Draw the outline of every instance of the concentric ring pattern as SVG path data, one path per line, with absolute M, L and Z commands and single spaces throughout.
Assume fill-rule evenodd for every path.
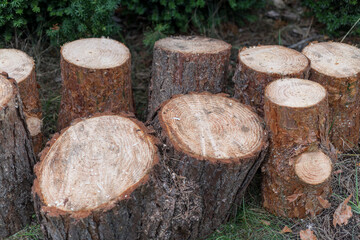
M 125 62 L 130 57 L 130 53 L 127 47 L 121 43 L 117 41 L 111 39 L 101 38 L 89 38 L 85 39 L 82 39 L 71 42 L 64 45 L 61 52 L 64 59 L 73 64 L 83 67 L 93 69 L 98 69 L 111 68 L 119 66 Z
M 241 62 L 250 68 L 256 71 L 269 74 L 270 73 L 282 75 L 297 74 L 303 71 L 309 64 L 308 59 L 302 54 L 292 49 L 287 48 L 282 46 L 269 45 L 267 46 L 261 46 L 251 47 L 240 51 L 239 56 Z
M 0 49 L 0 72 L 5 72 L 10 76 L 8 77 L 14 78 L 17 82 L 18 83 L 22 82 L 26 77 L 28 77 L 32 70 L 34 66 L 34 62 L 32 58 L 31 58 L 25 53 L 19 50 L 15 49 Z
M 183 151 L 201 159 L 216 159 L 220 160 L 236 159 L 259 152 L 264 138 L 264 133 L 258 116 L 247 108 L 247 107 L 232 99 L 219 95 L 190 94 L 174 98 L 167 103 L 160 111 L 160 118 L 165 127 L 167 133 L 173 144 L 177 146 Z
M 54 206 L 65 211 L 73 211 L 93 209 L 116 198 L 126 190 L 144 177 L 152 166 L 156 152 L 156 150 L 149 138 L 134 122 L 126 118 L 119 116 L 101 116 L 82 121 L 70 127 L 58 138 L 49 151 L 43 161 L 40 182 L 40 186 L 45 201 L 48 206 Z

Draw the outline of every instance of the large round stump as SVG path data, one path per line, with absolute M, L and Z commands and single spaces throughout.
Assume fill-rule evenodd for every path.
M 308 215 L 314 216 L 326 207 L 325 203 L 331 192 L 330 183 L 330 178 L 332 170 L 332 163 L 336 160 L 335 152 L 329 141 L 328 134 L 329 130 L 327 92 L 320 84 L 308 80 L 292 78 L 277 80 L 269 84 L 265 90 L 265 120 L 270 130 L 270 156 L 261 169 L 264 173 L 262 186 L 263 206 L 269 211 L 279 216 L 302 218 Z
M 23 110 L 25 114 L 26 120 L 30 134 L 31 135 L 35 154 L 37 154 L 41 151 L 42 145 L 42 140 L 43 136 L 41 132 L 42 120 L 42 114 L 39 97 L 38 85 L 36 81 L 35 68 L 35 64 L 32 58 L 25 53 L 19 50 L 15 49 L 0 49 L 0 72 L 6 72 L 10 77 L 15 79 L 18 85 L 18 86 L 23 104 Z
M 59 135 L 54 136 L 49 145 L 42 153 L 40 162 L 35 167 L 36 178 L 34 182 L 33 192 L 35 200 L 36 211 L 46 239 L 71 239 L 82 240 L 86 239 L 101 240 L 139 239 L 142 234 L 142 221 L 145 205 L 154 201 L 153 187 L 149 191 L 149 182 L 152 182 L 153 167 L 158 162 L 157 149 L 154 144 L 154 137 L 148 134 L 143 124 L 130 117 L 122 115 L 100 115 L 81 121 L 76 121 Z
M 170 99 L 174 94 L 185 94 L 194 91 L 208 91 L 214 93 L 218 93 L 223 91 L 225 86 L 227 69 L 228 68 L 231 46 L 223 41 L 209 38 L 184 36 L 178 36 L 161 39 L 155 43 L 154 50 L 152 72 L 152 77 L 149 92 L 148 115 L 148 121 L 153 117 L 155 112 L 163 101 Z
M 7 78 L 0 74 L 0 170 L 0 238 L 2 239 L 19 231 L 27 225 L 31 223 L 33 212 L 33 204 L 31 200 L 31 187 L 33 179 L 33 173 L 32 169 L 35 163 L 35 156 L 33 152 L 30 135 L 27 129 L 25 118 L 22 111 L 22 104 L 18 92 L 15 80 Z
M 259 46 L 240 49 L 238 56 L 238 65 L 233 80 L 235 84 L 235 98 L 238 98 L 243 103 L 250 105 L 262 116 L 264 115 L 263 110 L 263 100 L 264 90 L 268 83 L 269 83 L 280 78 L 292 77 L 297 78 L 307 78 L 309 72 L 310 64 L 307 58 L 302 54 L 292 49 L 276 45 L 271 45 L 267 46 Z
M 359 140 L 360 118 L 360 94 L 359 90 L 360 72 L 360 49 L 347 44 L 331 42 L 324 42 L 320 43 L 311 43 L 301 51 L 311 60 L 311 64 L 310 79 L 323 85 L 327 90 L 329 94 L 330 117 L 331 131 L 330 133 L 331 141 L 339 151 L 347 151 L 357 146 Z
M 254 113 L 245 106 L 222 94 L 198 93 L 192 93 L 187 95 L 178 95 L 164 103 L 153 123 L 156 130 L 165 144 L 162 148 L 163 156 L 161 164 L 163 168 L 170 173 L 170 179 L 164 183 L 164 188 L 168 189 L 169 201 L 172 207 L 167 210 L 173 218 L 167 221 L 158 218 L 161 227 L 149 229 L 149 236 L 154 237 L 160 232 L 160 236 L 166 236 L 167 232 L 171 234 L 168 239 L 201 239 L 208 235 L 227 220 L 234 204 L 239 202 L 244 192 L 264 158 L 267 146 L 267 137 L 262 120 Z M 166 211 L 165 207 L 161 206 L 162 211 Z
M 62 129 L 69 125 L 72 120 L 76 118 L 89 116 L 97 112 L 101 112 L 110 111 L 116 113 L 123 111 L 134 112 L 133 99 L 131 85 L 131 58 L 130 53 L 127 47 L 121 43 L 114 40 L 103 38 L 91 38 L 74 41 L 66 44 L 61 48 L 61 71 L 63 83 L 62 96 L 59 116 L 58 121 L 58 128 Z

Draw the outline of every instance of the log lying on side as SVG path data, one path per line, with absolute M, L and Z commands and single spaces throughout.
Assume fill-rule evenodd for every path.
M 168 236 L 164 239 L 201 239 L 210 234 L 223 223 L 227 220 L 234 204 L 240 201 L 248 185 L 264 158 L 267 147 L 267 135 L 263 128 L 263 122 L 256 114 L 234 99 L 228 98 L 225 94 L 191 93 L 186 95 L 178 95 L 165 102 L 153 122 L 154 127 L 165 144 L 162 148 L 163 157 L 161 164 L 164 170 L 170 172 L 170 179 L 164 183 L 164 188 L 169 190 L 167 194 L 171 207 L 160 205 L 161 211 L 173 216 L 167 220 L 165 215 L 156 219 L 158 224 L 154 223 L 145 230 L 150 238 Z
M 100 240 L 143 239 L 142 220 L 147 218 L 145 209 L 154 207 L 156 200 L 153 182 L 154 167 L 158 160 L 157 149 L 155 145 L 155 138 L 148 134 L 148 131 L 143 124 L 128 116 L 103 114 L 81 121 L 75 121 L 59 135 L 54 136 L 42 153 L 40 162 L 35 167 L 36 178 L 34 182 L 33 190 L 36 212 L 46 239 L 58 240 L 63 239 L 82 240 L 87 239 Z
M 327 92 L 320 84 L 308 80 L 292 78 L 277 80 L 269 84 L 265 90 L 265 120 L 270 130 L 270 154 L 268 159 L 262 167 L 263 174 L 262 193 L 264 207 L 271 212 L 279 216 L 302 218 L 308 215 L 314 216 L 326 207 L 327 199 L 331 194 L 330 180 L 333 163 L 336 159 L 335 151 L 329 141 L 328 132 L 329 130 Z
M 102 38 L 91 38 L 74 41 L 66 44 L 61 48 L 61 70 L 63 85 L 60 111 L 58 121 L 58 127 L 60 130 L 68 126 L 73 119 L 88 116 L 97 112 L 101 112 L 110 111 L 116 113 L 123 111 L 134 112 L 133 99 L 131 85 L 131 58 L 130 53 L 127 47 L 121 43 L 114 40 Z
M 18 85 L 18 86 L 23 104 L 23 110 L 25 114 L 26 120 L 30 134 L 31 135 L 34 149 L 36 155 L 40 152 L 42 148 L 42 144 L 43 136 L 41 131 L 42 121 L 42 114 L 40 102 L 39 97 L 38 85 L 36 81 L 35 68 L 35 64 L 32 58 L 25 53 L 19 50 L 15 49 L 0 49 L 0 72 L 6 72 L 10 77 L 15 79 Z
M 230 57 L 231 45 L 219 40 L 208 38 L 188 36 L 180 36 L 176 37 L 171 37 L 159 40 L 155 43 L 154 50 L 152 72 L 152 77 L 149 90 L 148 121 L 152 118 L 156 110 L 162 102 L 171 98 L 171 96 L 178 94 L 185 94 L 194 91 L 208 91 L 214 93 L 218 93 L 223 91 L 226 83 L 226 75 Z
M 19 96 L 16 82 L 12 79 L 7 79 L 4 75 L 0 75 L 0 167 L 1 171 L 0 178 L 0 238 L 2 239 L 19 231 L 27 225 L 31 223 L 32 216 L 34 211 L 31 199 L 31 187 L 33 179 L 33 173 L 32 169 L 35 163 L 35 156 L 33 152 L 30 135 L 27 129 L 26 123 L 22 108 L 22 103 Z
M 264 90 L 268 83 L 280 78 L 292 77 L 297 78 L 308 78 L 308 76 L 310 65 L 309 60 L 302 54 L 292 49 L 276 45 L 271 45 L 267 46 L 260 46 L 245 48 L 239 51 L 238 58 L 238 66 L 232 81 L 235 83 L 235 91 L 234 96 L 239 99 L 242 103 L 250 105 L 255 109 L 260 116 L 264 116 L 263 107 L 263 100 Z
M 311 43 L 301 51 L 311 60 L 311 64 L 310 79 L 323 85 L 327 90 L 329 94 L 330 117 L 331 131 L 330 135 L 331 141 L 339 151 L 347 151 L 357 146 L 359 140 L 360 118 L 360 94 L 359 90 L 360 72 L 360 49 L 353 46 L 341 43 L 329 42 L 324 42 L 320 43 Z

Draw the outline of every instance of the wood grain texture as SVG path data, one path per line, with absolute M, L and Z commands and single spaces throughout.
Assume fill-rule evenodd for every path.
M 360 92 L 359 88 L 360 72 L 360 50 L 353 46 L 347 44 L 332 42 L 326 42 L 320 43 L 314 42 L 305 47 L 302 52 L 311 60 L 310 80 L 316 81 L 324 86 L 327 90 L 329 94 L 330 119 L 331 129 L 330 135 L 331 141 L 338 150 L 343 152 L 351 150 L 358 145 L 360 125 Z
M 32 169 L 35 163 L 35 156 L 32 147 L 30 135 L 27 128 L 21 100 L 18 91 L 17 85 L 15 80 L 7 78 L 7 75 L 0 75 L 0 187 L 1 191 L 0 206 L 0 238 L 3 239 L 8 236 L 14 234 L 22 229 L 27 225 L 31 223 L 32 217 L 34 211 L 31 196 L 31 187 L 33 179 L 33 173 Z
M 264 116 L 264 112 L 263 108 L 264 104 L 263 98 L 265 87 L 271 82 L 278 79 L 287 77 L 302 78 L 306 79 L 308 77 L 310 66 L 309 60 L 302 54 L 292 49 L 276 45 L 267 45 L 240 49 L 238 56 L 238 64 L 233 79 L 235 87 L 234 97 L 239 99 L 243 104 L 251 105 L 260 116 Z
M 309 215 L 313 216 L 321 212 L 324 208 L 318 198 L 326 199 L 331 195 L 330 178 L 333 163 L 336 159 L 335 151 L 328 138 L 329 124 L 328 113 L 329 113 L 326 89 L 319 84 L 305 79 L 281 79 L 271 83 L 266 87 L 264 99 L 265 103 L 265 120 L 270 132 L 270 152 L 269 157 L 262 167 L 263 176 L 262 189 L 263 206 L 272 213 L 278 216 L 303 218 Z M 316 161 L 318 166 L 324 168 L 309 170 L 309 162 Z M 310 174 L 313 181 L 308 180 Z M 328 174 L 322 179 L 324 173 Z
M 220 40 L 200 37 L 180 36 L 162 39 L 156 42 L 154 47 L 152 71 L 152 76 L 149 89 L 148 114 L 148 121 L 152 118 L 160 104 L 169 99 L 174 95 L 179 94 L 185 94 L 194 91 L 198 92 L 207 91 L 214 93 L 219 93 L 224 90 L 231 48 L 232 46 Z
M 130 53 L 126 46 L 114 40 L 101 38 L 101 39 L 92 38 L 88 39 L 83 39 L 65 44 L 61 49 L 61 71 L 63 83 L 61 103 L 58 121 L 58 129 L 60 130 L 68 126 L 72 120 L 82 117 L 86 117 L 98 112 L 103 112 L 110 111 L 116 113 L 123 112 L 134 112 L 134 107 L 131 84 L 131 58 Z
M 23 104 L 23 110 L 25 114 L 26 121 L 32 124 L 31 127 L 28 123 L 28 129 L 29 129 L 33 144 L 35 154 L 37 155 L 42 149 L 42 145 L 43 135 L 41 131 L 42 121 L 42 112 L 40 103 L 39 92 L 38 90 L 39 86 L 36 81 L 35 66 L 34 60 L 25 53 L 19 50 L 15 49 L 0 49 L 0 72 L 6 72 L 10 77 L 15 79 L 18 85 L 19 90 L 20 94 Z M 36 127 L 34 127 L 34 123 L 36 120 Z
M 163 144 L 161 148 L 162 158 L 159 165 L 167 175 L 163 178 L 166 195 L 172 205 L 166 212 L 171 216 L 168 221 L 163 221 L 169 217 L 163 214 L 158 219 L 158 227 L 150 229 L 149 235 L 153 238 L 157 235 L 164 239 L 202 239 L 210 234 L 223 223 L 226 222 L 243 195 L 246 188 L 265 157 L 267 146 L 267 136 L 261 119 L 245 106 L 222 94 L 198 93 L 191 93 L 187 95 L 177 95 L 163 104 L 152 124 Z M 227 148 L 222 148 L 226 143 L 230 144 Z M 160 212 L 166 211 L 165 204 Z

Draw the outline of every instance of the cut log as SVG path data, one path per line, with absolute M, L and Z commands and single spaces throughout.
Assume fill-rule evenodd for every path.
M 0 191 L 1 195 L 0 200 L 0 238 L 2 239 L 19 231 L 27 225 L 31 223 L 32 216 L 34 211 L 31 199 L 31 187 L 33 179 L 33 173 L 32 169 L 35 163 L 35 157 L 31 143 L 30 135 L 27 129 L 25 118 L 23 113 L 22 104 L 18 91 L 16 81 L 12 79 L 7 79 L 6 75 L 0 75 L 0 170 Z
M 61 70 L 63 85 L 60 111 L 58 121 L 58 128 L 62 129 L 68 126 L 72 120 L 82 117 L 86 117 L 95 113 L 109 111 L 116 113 L 123 111 L 134 112 L 133 99 L 131 85 L 131 57 L 128 48 L 120 42 L 114 40 L 102 38 L 90 38 L 75 41 L 65 44 L 61 49 Z
M 251 105 L 260 116 L 264 116 L 263 105 L 264 107 L 263 96 L 265 87 L 271 82 L 280 78 L 294 77 L 295 78 L 308 78 L 310 66 L 309 60 L 302 54 L 292 49 L 276 45 L 270 45 L 268 46 L 259 46 L 248 48 L 244 48 L 239 51 L 238 58 L 238 66 L 233 78 L 235 85 L 234 97 L 239 99 L 243 104 Z
M 151 228 L 146 229 L 150 238 L 160 237 L 168 235 L 168 239 L 202 239 L 211 233 L 223 223 L 227 221 L 235 203 L 240 201 L 248 185 L 264 158 L 267 147 L 267 135 L 263 128 L 263 122 L 256 114 L 234 99 L 228 98 L 225 94 L 192 93 L 185 95 L 178 95 L 165 102 L 153 122 L 154 127 L 165 144 L 162 148 L 163 158 L 160 165 L 170 173 L 169 180 L 164 182 L 164 188 L 168 190 L 169 202 L 173 203 L 170 209 L 160 205 L 161 212 L 166 211 L 173 217 L 167 220 L 164 215 L 156 219 L 160 225 L 153 224 Z
M 42 121 L 42 114 L 40 102 L 39 97 L 38 85 L 36 81 L 35 68 L 35 64 L 32 58 L 25 53 L 19 50 L 15 49 L 0 49 L 0 72 L 6 72 L 10 77 L 15 79 L 18 85 L 18 86 L 23 104 L 23 108 L 33 144 L 35 154 L 37 155 L 42 149 L 42 142 L 43 136 L 41 131 Z
M 329 94 L 330 118 L 331 131 L 330 136 L 331 141 L 339 151 L 346 151 L 350 150 L 358 145 L 360 124 L 360 94 L 359 90 L 360 72 L 360 49 L 350 45 L 341 43 L 329 42 L 315 43 L 310 44 L 301 51 L 311 60 L 310 79 L 323 85 L 327 90 Z
M 329 141 L 328 134 L 329 129 L 327 91 L 319 84 L 309 80 L 289 78 L 275 81 L 266 86 L 264 100 L 265 120 L 270 130 L 270 152 L 269 157 L 262 167 L 263 177 L 262 190 L 263 206 L 272 213 L 281 216 L 299 218 L 303 218 L 308 215 L 314 216 L 324 209 L 324 203 L 331 193 L 330 180 L 332 165 L 336 158 L 335 150 Z
M 180 36 L 176 37 L 171 37 L 159 40 L 155 43 L 154 50 L 152 72 L 152 76 L 149 90 L 148 121 L 154 116 L 155 112 L 163 101 L 170 99 L 172 95 L 181 94 L 185 94 L 194 91 L 200 92 L 205 91 L 215 93 L 219 93 L 223 91 L 225 86 L 227 69 L 228 69 L 231 45 L 219 40 L 208 38 L 188 36 Z
M 72 125 L 53 137 L 41 155 L 41 161 L 35 167 L 36 178 L 34 182 L 33 190 L 36 212 L 46 239 L 64 239 L 81 240 L 85 239 L 104 240 L 139 239 L 142 233 L 142 220 L 146 211 L 146 204 L 155 204 L 155 195 L 152 178 L 154 165 L 158 162 L 157 148 L 154 144 L 156 139 L 149 134 L 143 124 L 130 117 L 123 115 L 110 115 L 105 113 L 82 121 L 76 120 Z

